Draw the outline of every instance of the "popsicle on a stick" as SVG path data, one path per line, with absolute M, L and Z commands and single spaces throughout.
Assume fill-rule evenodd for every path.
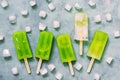
M 30 68 L 28 63 L 27 58 L 32 58 L 32 54 L 29 43 L 27 38 L 26 33 L 25 31 L 19 30 L 21 31 L 14 32 L 12 36 L 16 50 L 17 56 L 18 56 L 18 60 L 20 60 L 24 59 L 25 65 L 28 73 L 30 74 L 31 73 Z
M 104 32 L 97 30 L 94 34 L 94 36 L 91 43 L 89 48 L 88 51 L 87 56 L 92 58 L 91 59 L 91 60 L 87 70 L 88 74 L 91 70 L 95 59 L 100 60 L 102 56 L 104 50 L 107 43 L 108 38 L 108 34 Z
M 62 34 L 57 37 L 57 42 L 60 55 L 61 61 L 64 62 L 68 62 L 70 69 L 71 74 L 74 75 L 74 73 L 71 61 L 75 61 L 76 59 L 76 58 L 72 45 L 70 38 L 71 37 L 67 34 Z
M 40 35 L 37 46 L 36 50 L 35 57 L 39 58 L 39 60 L 37 68 L 36 73 L 39 74 L 41 65 L 42 64 L 42 60 L 49 60 L 50 55 L 52 46 L 53 38 L 53 34 L 50 32 L 44 31 L 40 33 Z
M 75 18 L 75 29 L 74 36 L 75 40 L 79 40 L 80 42 L 80 55 L 82 55 L 83 51 L 82 52 L 83 41 L 88 41 L 88 17 L 87 13 L 83 12 L 79 12 L 81 13 L 76 13 Z

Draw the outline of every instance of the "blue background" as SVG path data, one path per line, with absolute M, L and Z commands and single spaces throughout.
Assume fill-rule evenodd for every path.
M 54 5 L 56 6 L 56 10 L 52 12 L 48 9 L 48 3 L 44 0 L 36 0 L 37 2 L 37 6 L 33 8 L 29 5 L 29 0 L 8 0 L 9 6 L 8 8 L 4 9 L 0 6 L 0 34 L 5 36 L 5 40 L 0 42 L 0 80 L 51 80 L 55 80 L 55 73 L 58 71 L 62 73 L 63 75 L 63 80 L 93 80 L 95 72 L 101 74 L 101 80 L 119 80 L 120 78 L 120 43 L 119 45 L 120 38 L 114 38 L 113 34 L 113 30 L 119 30 L 120 24 L 120 1 L 118 0 L 95 0 L 96 4 L 96 8 L 92 9 L 88 4 L 88 0 L 53 0 Z M 19 30 L 24 30 L 26 25 L 27 25 L 31 26 L 32 32 L 27 34 L 29 39 L 33 54 L 34 55 L 39 35 L 40 32 L 38 27 L 39 23 L 39 22 L 43 23 L 47 25 L 47 31 L 50 31 L 54 33 L 55 37 L 60 34 L 62 33 L 66 33 L 70 34 L 74 49 L 77 58 L 77 62 L 80 62 L 83 66 L 82 70 L 78 71 L 74 69 L 75 73 L 75 75 L 73 78 L 70 74 L 68 64 L 66 63 L 63 64 L 60 60 L 60 59 L 56 43 L 56 41 L 54 38 L 53 49 L 52 47 L 51 57 L 49 61 L 43 61 L 42 68 L 47 68 L 48 64 L 52 63 L 56 66 L 56 70 L 52 73 L 48 70 L 48 75 L 43 77 L 40 75 L 36 75 L 36 68 L 38 60 L 34 57 L 31 59 L 29 59 L 29 62 L 31 70 L 31 75 L 28 75 L 23 61 L 18 61 L 13 42 L 12 37 L 12 33 Z M 79 56 L 79 42 L 75 42 L 73 38 L 74 36 L 74 16 L 77 11 L 73 8 L 71 12 L 64 11 L 64 7 L 67 3 L 74 7 L 75 2 L 79 2 L 83 8 L 83 11 L 87 12 L 89 17 L 89 40 L 88 42 L 84 42 L 84 52 L 83 56 Z M 103 56 L 101 60 L 102 61 L 95 61 L 92 71 L 89 75 L 86 71 L 86 70 L 90 60 L 90 58 L 86 57 L 86 54 L 90 43 L 94 33 L 97 30 L 101 30 L 109 34 L 109 40 Z M 2 52 L 5 47 L 9 49 L 12 56 L 10 59 L 4 59 L 2 56 Z M 14 14 L 17 16 L 17 23 L 14 25 L 10 24 L 8 19 L 9 15 L 11 15 Z M 38 15 L 40 10 L 44 10 L 46 11 L 48 15 L 46 19 L 42 20 Z M 53 27 L 53 20 L 57 20 L 61 22 L 61 26 L 59 30 L 55 30 Z M 100 14 L 102 18 L 102 23 L 98 24 L 97 25 L 94 21 L 94 16 L 98 14 Z M 112 22 L 106 22 L 105 15 L 108 11 L 112 14 L 113 20 Z M 11 68 L 15 66 L 17 66 L 19 71 L 19 75 L 15 76 L 11 73 Z M 114 60 L 112 64 L 108 65 L 105 61 L 106 56 L 112 56 Z M 29 14 L 26 18 L 21 15 L 20 11 L 25 9 L 29 10 Z

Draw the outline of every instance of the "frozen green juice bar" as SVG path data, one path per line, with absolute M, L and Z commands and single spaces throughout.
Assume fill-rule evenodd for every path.
M 87 56 L 93 58 L 91 59 L 93 63 L 94 61 L 94 59 L 100 60 L 102 56 L 104 50 L 108 40 L 108 34 L 104 32 L 97 30 L 95 33 L 89 48 L 88 51 Z M 90 70 L 89 68 L 87 72 L 90 72 Z
M 36 50 L 35 57 L 39 58 L 39 59 L 38 65 L 36 73 L 38 74 L 41 66 L 42 60 L 49 60 L 52 46 L 53 38 L 54 37 L 52 33 L 47 31 L 44 31 L 40 33 L 40 35 L 37 46 Z
M 58 48 L 60 53 L 60 57 L 63 63 L 64 62 L 75 61 L 76 59 L 74 51 L 71 43 L 70 36 L 67 34 L 63 34 L 61 36 L 60 34 L 57 38 L 57 40 Z
M 60 55 L 61 61 L 64 62 L 68 62 L 70 67 L 71 74 L 74 75 L 74 70 L 73 72 L 71 61 L 75 61 L 76 59 L 76 58 L 72 45 L 70 38 L 71 37 L 67 34 L 62 34 L 57 37 L 57 42 Z
M 21 31 L 14 32 L 12 36 L 15 46 L 17 55 L 18 56 L 18 60 L 20 60 L 24 59 L 28 73 L 30 73 L 30 69 L 28 69 L 29 67 L 27 60 L 27 58 L 32 58 L 32 54 L 30 46 L 27 38 L 26 33 L 25 31 L 19 30 Z
M 107 33 L 105 33 L 101 31 L 96 31 L 91 44 L 88 50 L 87 56 L 90 57 L 94 58 L 98 60 L 102 59 L 101 58 L 105 47 L 108 39 L 108 37 Z
M 35 56 L 38 58 L 40 58 L 44 60 L 49 60 L 51 50 L 53 39 L 53 34 L 50 32 L 44 31 L 40 33 L 40 36 L 38 42 L 36 51 Z
M 75 40 L 79 40 L 80 42 L 80 55 L 82 55 L 82 51 L 83 53 L 82 48 L 83 41 L 88 41 L 88 14 L 85 12 L 78 12 L 80 13 L 76 13 L 75 16 L 75 27 L 74 38 Z

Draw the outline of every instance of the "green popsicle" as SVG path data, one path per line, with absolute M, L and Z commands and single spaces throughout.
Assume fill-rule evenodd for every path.
M 82 52 L 82 47 L 83 41 L 88 41 L 88 14 L 85 12 L 78 12 L 80 13 L 76 13 L 75 16 L 75 29 L 74 36 L 75 40 L 79 40 L 80 42 L 80 55 L 82 55 L 83 51 Z
M 62 34 L 57 37 L 57 42 L 60 55 L 61 61 L 64 62 L 68 62 L 69 64 L 71 74 L 74 75 L 74 72 L 72 66 L 71 61 L 75 61 L 76 59 L 76 58 L 72 45 L 70 38 L 71 37 L 67 34 Z
M 39 58 L 39 60 L 36 72 L 38 74 L 39 73 L 42 62 L 42 60 L 49 60 L 51 50 L 52 46 L 53 38 L 53 34 L 50 32 L 44 31 L 40 33 L 40 38 L 39 36 L 38 44 L 36 50 L 35 57 Z
M 24 59 L 27 71 L 29 72 L 27 73 L 31 73 L 30 70 L 29 64 L 28 63 L 27 58 L 32 58 L 32 54 L 29 44 L 26 34 L 26 32 L 21 30 L 20 31 L 14 32 L 12 36 L 15 46 L 17 55 L 18 56 L 18 60 L 20 60 Z
M 87 70 L 87 72 L 90 72 L 95 59 L 100 60 L 102 56 L 104 50 L 108 40 L 108 34 L 104 32 L 97 30 L 95 33 L 89 48 L 88 51 L 87 56 L 92 58 L 91 61 Z

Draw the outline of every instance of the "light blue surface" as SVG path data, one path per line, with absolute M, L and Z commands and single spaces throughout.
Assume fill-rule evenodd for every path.
M 120 78 L 120 38 L 115 39 L 113 35 L 113 30 L 119 30 L 120 24 L 120 0 L 94 0 L 96 3 L 96 7 L 95 9 L 91 9 L 88 5 L 88 0 L 52 0 L 56 7 L 56 11 L 51 12 L 48 8 L 46 0 L 37 0 L 37 7 L 33 8 L 31 8 L 29 4 L 29 0 L 8 0 L 9 4 L 9 6 L 6 10 L 0 7 L 0 34 L 4 35 L 6 37 L 5 38 L 4 42 L 0 42 L 0 80 L 51 80 L 56 80 L 55 77 L 55 73 L 58 71 L 62 73 L 64 77 L 63 76 L 63 80 L 93 80 L 95 72 L 101 74 L 101 80 L 119 80 Z M 77 62 L 79 62 L 83 65 L 83 69 L 79 72 L 78 71 L 74 69 L 75 73 L 75 77 L 72 77 L 69 71 L 69 68 L 67 63 L 63 64 L 60 60 L 60 59 L 55 39 L 54 40 L 53 48 L 51 53 L 51 57 L 49 61 L 43 61 L 42 68 L 47 68 L 47 64 L 53 63 L 56 67 L 56 71 L 52 73 L 49 70 L 47 76 L 43 77 L 40 75 L 36 75 L 36 70 L 37 62 L 38 62 L 36 58 L 30 59 L 29 62 L 31 69 L 31 75 L 28 75 L 25 67 L 24 63 L 17 60 L 17 56 L 15 50 L 15 49 L 11 35 L 12 35 L 12 33 L 18 30 L 24 30 L 26 25 L 30 25 L 32 29 L 32 32 L 27 34 L 32 48 L 33 54 L 34 55 L 39 35 L 40 30 L 39 32 L 38 26 L 39 22 L 45 23 L 48 27 L 47 26 L 47 30 L 53 32 L 55 36 L 55 37 L 60 34 L 62 33 L 66 33 L 70 34 L 75 52 L 77 57 Z M 79 43 L 75 42 L 73 38 L 74 36 L 74 16 L 77 11 L 73 8 L 71 12 L 70 13 L 65 11 L 64 8 L 65 4 L 69 3 L 72 7 L 77 2 L 79 2 L 83 8 L 83 10 L 87 12 L 89 16 L 89 41 L 88 43 L 84 43 L 84 56 L 79 56 Z M 98 29 L 107 32 L 109 36 L 109 40 L 101 62 L 95 61 L 92 71 L 89 75 L 86 71 L 86 70 L 89 63 L 90 59 L 86 57 L 86 54 L 91 40 L 96 29 L 97 31 Z M 9 49 L 12 56 L 10 59 L 4 59 L 2 56 L 2 52 L 5 47 Z M 14 26 L 9 23 L 8 16 L 14 13 L 17 17 L 17 22 Z M 45 10 L 48 14 L 46 20 L 42 20 L 38 15 L 40 10 Z M 102 15 L 102 23 L 97 25 L 94 21 L 94 16 L 98 14 Z M 105 15 L 108 11 L 112 14 L 113 20 L 111 23 L 105 21 Z M 55 30 L 53 27 L 53 22 L 54 20 L 58 20 L 61 22 L 61 26 L 59 30 Z M 114 58 L 114 61 L 112 65 L 108 65 L 105 61 L 106 56 L 110 56 Z M 15 66 L 17 66 L 19 71 L 19 75 L 15 76 L 11 73 L 11 68 Z M 24 9 L 28 9 L 29 13 L 28 17 L 24 18 L 21 14 L 20 11 Z

